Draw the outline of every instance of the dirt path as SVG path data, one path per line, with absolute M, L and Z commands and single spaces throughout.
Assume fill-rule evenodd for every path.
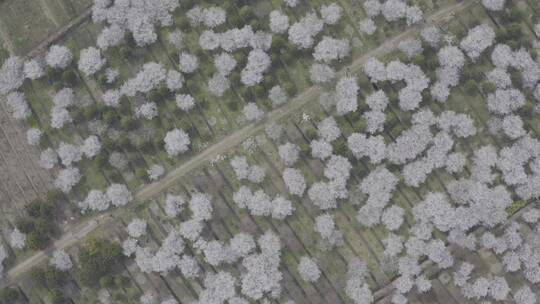
M 309 103 L 315 101 L 322 91 L 319 87 L 313 86 L 299 95 L 284 106 L 267 114 L 263 120 L 249 124 L 218 142 L 171 171 L 160 180 L 144 187 L 135 194 L 135 201 L 129 208 L 134 208 L 133 204 L 141 203 L 153 197 L 171 186 L 179 179 L 196 168 L 214 159 L 240 144 L 245 140 L 263 130 L 266 122 L 281 119 L 299 110 Z M 99 227 L 114 221 L 113 215 L 123 209 L 115 209 L 110 212 L 85 221 L 72 229 L 70 233 L 64 235 L 54 243 L 54 247 L 60 249 L 66 249 L 76 244 L 87 235 Z M 350 65 L 340 71 L 337 75 L 343 75 L 349 72 L 353 73 L 361 70 L 365 61 L 374 56 L 383 56 L 395 50 L 399 41 L 415 34 L 419 28 L 414 27 L 407 30 L 358 58 Z M 40 251 L 14 267 L 8 271 L 4 279 L 0 285 L 5 285 L 15 281 L 23 274 L 47 259 L 46 251 Z M 427 18 L 426 24 L 431 24 L 442 21 L 456 13 L 472 5 L 475 1 L 465 1 L 445 8 Z

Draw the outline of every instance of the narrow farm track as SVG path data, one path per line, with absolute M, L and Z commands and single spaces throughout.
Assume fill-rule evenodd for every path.
M 297 113 L 309 103 L 317 101 L 322 89 L 317 86 L 313 86 L 303 92 L 284 106 L 268 113 L 263 120 L 249 124 L 224 138 L 189 160 L 181 164 L 157 182 L 145 186 L 135 194 L 135 204 L 142 203 L 160 193 L 176 183 L 180 179 L 202 165 L 207 164 L 221 155 L 240 144 L 247 139 L 264 130 L 265 123 L 282 119 L 293 113 Z M 91 232 L 114 221 L 113 215 L 124 209 L 118 209 L 108 212 L 86 220 L 72 229 L 58 240 L 48 249 L 38 252 L 9 270 L 0 285 L 8 285 L 14 282 L 33 267 L 42 263 L 48 258 L 47 252 L 52 248 L 65 249 L 75 245 Z M 395 50 L 400 41 L 418 32 L 419 28 L 412 27 L 356 59 L 351 64 L 340 71 L 338 76 L 361 71 L 365 61 L 374 56 L 383 56 Z M 475 1 L 465 1 L 446 7 L 426 18 L 427 25 L 441 22 L 451 18 L 457 13 L 466 9 L 475 3 Z M 86 21 L 86 12 L 71 23 L 79 24 Z M 75 25 L 71 24 L 63 33 L 58 35 L 56 39 L 64 35 Z M 134 208 L 133 203 L 129 208 Z

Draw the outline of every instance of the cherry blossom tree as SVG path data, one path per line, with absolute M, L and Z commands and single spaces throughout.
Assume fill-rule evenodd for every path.
M 324 24 L 323 20 L 319 19 L 315 13 L 308 13 L 297 22 L 293 24 L 289 27 L 288 33 L 289 41 L 300 49 L 308 49 L 312 47 L 314 43 L 314 38 L 318 33 L 322 31 Z
M 230 83 L 228 79 L 227 79 L 225 75 L 218 73 L 217 73 L 209 80 L 208 85 L 209 92 L 218 97 L 222 97 L 225 92 L 230 88 Z
M 184 52 L 180 54 L 179 61 L 179 70 L 185 73 L 192 73 L 198 68 L 199 64 L 198 59 L 195 55 Z
M 35 145 L 33 146 L 39 145 L 42 134 L 42 131 L 38 129 L 34 128 L 31 128 L 27 130 L 26 135 L 27 141 L 29 145 Z
M 295 164 L 298 160 L 300 152 L 300 148 L 295 144 L 289 143 L 287 143 L 278 147 L 278 153 L 280 157 L 286 166 L 291 166 Z
M 63 250 L 56 250 L 55 252 L 54 250 L 52 257 L 49 262 L 53 266 L 57 269 L 63 271 L 67 271 L 72 268 L 73 265 L 70 256 Z
M 294 195 L 302 196 L 306 188 L 306 184 L 305 179 L 303 175 L 300 170 L 293 168 L 286 168 L 283 172 L 282 176 L 285 184 L 290 193 Z
M 481 54 L 485 50 L 493 44 L 495 39 L 495 32 L 490 26 L 483 24 L 484 25 L 479 25 L 469 30 L 468 35 L 461 41 L 460 46 L 472 60 L 476 60 Z
M 245 86 L 250 87 L 255 85 L 259 83 L 263 80 L 263 75 L 266 70 L 270 67 L 271 61 L 269 55 L 260 49 L 254 49 L 249 53 L 246 65 L 241 72 L 241 81 Z
M 219 73 L 225 76 L 229 75 L 235 68 L 237 64 L 237 62 L 235 58 L 231 55 L 228 53 L 224 52 L 214 57 L 214 64 Z
M 289 20 L 288 16 L 277 10 L 273 10 L 275 11 L 270 12 L 269 16 L 270 20 L 270 29 L 273 33 L 278 34 L 286 32 L 289 27 Z
M 25 234 L 21 232 L 16 228 L 12 230 L 9 236 L 9 241 L 10 245 L 12 248 L 22 250 L 26 245 L 26 234 Z
M 439 29 L 435 26 L 431 26 L 424 28 L 421 32 L 421 38 L 430 46 L 434 48 L 437 47 L 441 39 L 441 34 Z
M 32 80 L 36 80 L 42 77 L 44 74 L 42 63 L 36 59 L 32 59 L 30 60 L 25 62 L 23 67 L 24 77 Z
M 143 220 L 139 218 L 135 218 L 128 224 L 127 229 L 127 231 L 130 237 L 137 239 L 146 234 L 147 225 L 146 221 Z
M 519 289 L 514 293 L 513 298 L 516 304 L 533 304 L 537 302 L 537 298 L 536 294 L 532 291 L 530 287 L 526 285 L 525 285 Z
M 16 56 L 12 56 L 5 60 L 5 61 L 1 67 L 0 72 L 0 95 L 5 95 L 21 87 L 24 81 L 23 62 L 21 58 Z
M 84 201 L 79 202 L 78 205 L 82 212 L 91 211 L 104 211 L 109 208 L 111 203 L 107 196 L 103 192 L 99 190 L 93 189 L 87 195 Z
M 106 195 L 111 202 L 113 206 L 117 207 L 124 206 L 133 200 L 133 196 L 126 185 L 122 184 L 118 184 L 114 183 L 116 184 L 112 184 L 107 188 Z
M 366 156 L 370 158 L 370 162 L 373 164 L 378 164 L 385 158 L 386 154 L 386 145 L 383 137 L 379 135 L 375 136 L 366 137 L 366 135 L 359 133 L 353 133 L 348 137 L 347 141 L 349 149 L 352 151 L 354 156 L 359 159 Z
M 410 58 L 414 57 L 414 56 L 422 53 L 423 51 L 422 45 L 420 40 L 418 39 L 413 39 L 409 38 L 411 39 L 406 39 L 399 42 L 398 47 L 402 52 L 403 52 Z
M 315 206 L 323 210 L 332 209 L 337 207 L 336 198 L 334 194 L 331 190 L 329 184 L 324 182 L 316 182 L 309 188 L 308 192 L 308 196 Z
M 304 257 L 301 257 L 298 266 L 298 271 L 303 280 L 304 280 L 308 282 L 314 282 L 318 280 L 320 276 L 321 272 L 318 266 L 315 261 L 311 258 L 306 256 L 302 256 Z
M 166 84 L 168 89 L 172 92 L 180 90 L 183 87 L 184 79 L 183 75 L 179 72 L 175 70 L 169 70 L 167 74 Z
M 342 16 L 343 11 L 342 7 L 335 2 L 330 3 L 332 4 L 321 6 L 320 13 L 323 20 L 325 24 L 333 25 L 338 23 Z
M 342 77 L 338 82 L 336 86 L 336 98 L 337 102 L 336 107 L 337 112 L 340 116 L 357 110 L 358 106 L 357 101 L 357 96 L 359 88 L 354 77 Z
M 101 144 L 97 136 L 93 135 L 90 136 L 84 140 L 83 145 L 79 148 L 81 153 L 85 156 L 89 158 L 92 158 L 96 156 L 100 153 L 101 149 Z
M 310 68 L 310 77 L 311 81 L 317 84 L 326 83 L 330 81 L 334 78 L 336 73 L 333 68 L 326 64 L 314 63 Z
M 135 117 L 138 118 L 146 118 L 144 119 L 150 120 L 158 116 L 157 104 L 154 102 L 144 102 L 144 103 L 139 106 L 139 107 L 135 109 Z
M 147 174 L 149 178 L 151 181 L 155 181 L 159 179 L 165 173 L 165 169 L 163 166 L 156 164 L 154 164 L 147 169 Z
M 331 245 L 336 245 L 340 244 L 343 240 L 343 236 L 341 232 L 337 228 L 335 224 L 333 216 L 327 213 L 323 214 L 315 218 L 315 229 L 321 236 L 321 237 Z
M 377 28 L 376 24 L 375 23 L 372 19 L 368 18 L 365 18 L 359 22 L 358 27 L 360 31 L 368 35 L 372 35 L 376 32 Z
M 185 153 L 189 148 L 190 143 L 190 139 L 188 135 L 183 130 L 177 129 L 173 129 L 167 133 L 164 139 L 165 144 L 165 148 L 169 156 L 176 156 L 182 153 Z
M 39 163 L 42 168 L 48 169 L 52 169 L 58 162 L 58 156 L 56 152 L 51 148 L 47 148 L 46 150 L 42 151 L 40 155 L 40 159 Z
M 264 116 L 264 111 L 260 109 L 259 108 L 256 103 L 252 102 L 250 102 L 244 106 L 243 113 L 247 120 L 250 121 L 257 121 L 261 120 Z
M 54 45 L 49 48 L 48 54 L 47 52 L 45 59 L 48 66 L 57 69 L 64 69 L 68 67 L 71 63 L 73 59 L 73 56 L 70 50 L 64 46 Z
M 82 158 L 82 152 L 79 146 L 62 142 L 59 145 L 57 150 L 58 156 L 61 160 L 62 164 L 65 166 L 69 166 L 81 160 Z
M 25 119 L 31 115 L 31 111 L 25 97 L 22 93 L 16 92 L 12 92 L 6 96 L 6 104 L 8 105 L 8 109 L 11 114 L 15 119 L 20 120 Z
M 343 39 L 336 39 L 328 36 L 324 36 L 320 42 L 316 45 L 314 50 L 313 57 L 318 61 L 322 61 L 328 63 L 334 60 L 341 60 L 348 56 L 350 52 L 350 46 L 348 41 Z
M 101 70 L 106 63 L 106 59 L 102 58 L 101 54 L 99 50 L 93 47 L 91 47 L 81 50 L 78 65 L 79 70 L 81 70 L 86 76 L 90 76 Z
M 505 4 L 505 0 L 482 0 L 482 4 L 489 10 L 494 11 L 499 11 L 503 10 Z
M 144 64 L 142 68 L 135 77 L 130 79 L 123 84 L 120 89 L 121 93 L 129 97 L 134 97 L 138 93 L 147 93 L 162 83 L 167 80 L 167 71 L 161 64 L 154 62 L 149 62 Z
M 96 43 L 99 48 L 103 50 L 107 50 L 109 48 L 117 46 L 124 42 L 125 35 L 125 31 L 119 26 L 113 23 L 113 25 L 106 27 L 101 31 L 96 40 Z
M 331 156 L 333 151 L 333 148 L 331 144 L 324 140 L 314 140 L 310 142 L 311 151 L 311 155 L 316 158 L 323 160 Z
M 176 96 L 176 103 L 179 108 L 184 111 L 188 111 L 194 107 L 195 106 L 195 102 L 194 98 L 190 95 L 186 94 L 180 94 Z
M 278 84 L 270 89 L 268 97 L 272 101 L 272 105 L 273 107 L 277 107 L 287 102 L 288 98 L 284 90 Z

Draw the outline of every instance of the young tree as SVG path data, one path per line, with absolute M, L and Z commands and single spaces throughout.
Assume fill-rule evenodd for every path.
M 314 282 L 318 280 L 321 274 L 321 272 L 318 266 L 315 261 L 307 256 L 303 256 L 302 258 L 301 256 L 298 266 L 298 271 L 303 280 L 307 281 L 308 282 Z

